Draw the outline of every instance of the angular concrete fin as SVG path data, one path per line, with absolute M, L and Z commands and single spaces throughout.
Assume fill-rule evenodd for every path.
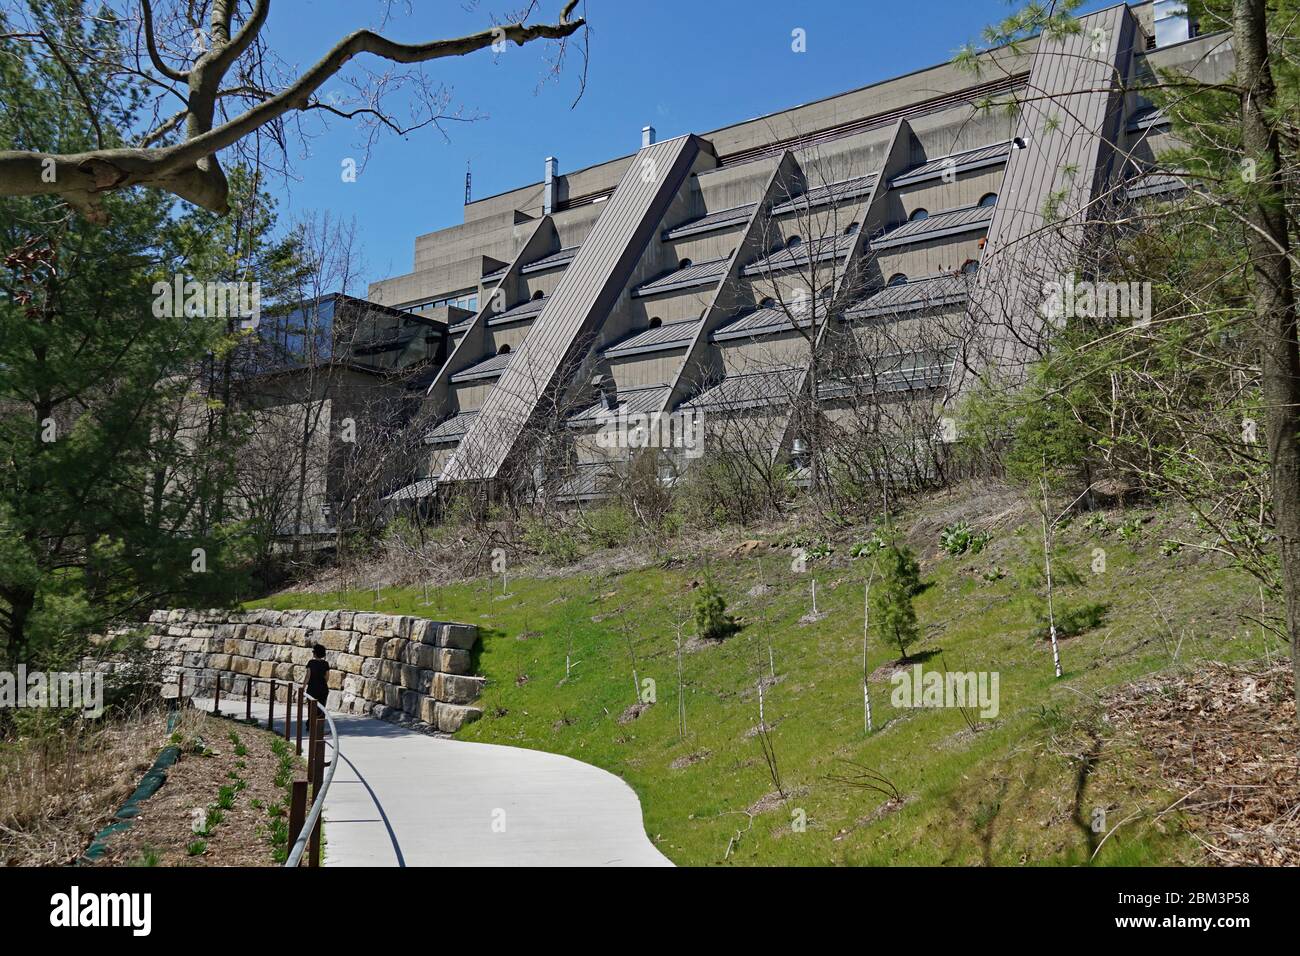
M 443 471 L 444 481 L 494 480 L 517 446 L 540 404 L 562 384 L 557 373 L 575 360 L 585 340 L 599 327 L 625 287 L 631 273 L 672 200 L 676 196 L 704 144 L 696 136 L 684 136 L 645 147 L 638 152 L 565 274 L 483 405 L 477 418 Z
M 720 359 L 708 343 L 710 334 L 729 319 L 742 304 L 738 279 L 743 265 L 762 254 L 765 237 L 762 226 L 770 209 L 806 188 L 804 176 L 792 151 L 786 150 L 780 157 L 765 185 L 762 197 L 751 214 L 741 239 L 734 250 L 726 272 L 714 290 L 701 322 L 665 397 L 657 411 L 663 413 L 672 410 L 682 401 L 721 375 Z
M 1023 147 L 1010 152 L 971 302 L 971 318 L 980 329 L 985 356 L 1017 373 L 1023 361 L 1032 359 L 1032 344 L 1043 324 L 1040 312 L 1044 280 L 1072 268 L 1098 180 L 1107 174 L 1122 130 L 1122 84 L 1132 70 L 1137 32 L 1135 20 L 1126 6 L 1115 6 L 1081 18 L 1077 32 L 1059 39 L 1042 40 L 1036 52 L 1016 134 Z
M 491 289 L 485 289 L 479 308 L 470 325 L 427 390 L 422 409 L 432 423 L 458 411 L 452 405 L 450 376 L 483 360 L 486 338 L 486 322 L 492 313 L 514 304 L 512 300 L 518 297 L 518 279 L 521 266 L 558 247 L 558 234 L 550 217 L 543 217 L 537 223 L 531 234 L 505 272 Z

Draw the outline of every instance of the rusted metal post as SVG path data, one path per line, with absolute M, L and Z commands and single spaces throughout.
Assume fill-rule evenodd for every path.
M 293 780 L 292 787 L 289 821 L 289 834 L 287 847 L 291 850 L 299 837 L 306 818 L 308 790 L 309 785 L 307 780 Z
M 178 705 L 183 707 L 184 691 L 184 671 L 183 669 L 179 671 L 178 680 Z
M 291 729 L 292 709 L 295 687 L 294 683 L 288 683 L 286 701 L 284 721 L 284 739 L 287 744 L 291 739 Z
M 220 715 L 221 673 L 218 671 L 215 676 L 215 692 L 212 713 L 215 715 Z
M 296 755 L 301 756 L 303 752 L 303 737 L 302 733 L 303 713 L 304 702 L 306 697 L 305 687 L 299 692 L 296 721 Z
M 314 752 L 313 784 L 312 795 L 313 802 L 320 795 L 323 779 L 325 745 L 324 740 L 318 738 L 315 745 Z M 309 867 L 320 867 L 320 849 L 321 831 L 323 811 L 317 818 L 310 837 L 308 845 Z
M 308 780 L 314 779 L 313 773 L 316 753 L 316 745 L 319 739 L 319 725 L 318 710 L 314 702 L 310 705 L 308 722 L 309 728 L 308 761 Z
M 252 718 L 251 711 L 252 707 L 253 687 L 253 680 L 250 674 L 246 679 L 246 723 L 252 723 Z
M 274 721 L 275 703 L 276 683 L 273 679 L 269 681 L 269 712 L 267 729 L 274 733 Z

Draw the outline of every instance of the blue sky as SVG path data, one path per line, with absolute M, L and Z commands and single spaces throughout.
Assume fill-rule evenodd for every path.
M 459 106 L 483 117 L 472 123 L 447 123 L 448 140 L 432 129 L 402 137 L 381 134 L 356 182 L 344 183 L 339 173 L 344 157 L 360 157 L 358 131 L 341 120 L 290 157 L 299 181 L 272 183 L 285 218 L 315 208 L 355 220 L 369 280 L 411 271 L 414 236 L 461 222 L 466 164 L 471 163 L 475 199 L 540 180 L 545 156 L 555 154 L 564 172 L 636 150 L 642 125 L 654 124 L 661 139 L 689 132 L 701 132 L 942 62 L 1010 9 L 1003 0 L 837 1 L 827 0 L 585 0 L 585 13 L 592 27 L 586 92 L 573 109 L 582 62 L 574 49 L 563 76 L 537 88 L 548 66 L 541 43 L 426 64 L 427 76 L 452 88 Z M 274 5 L 266 37 L 290 67 L 305 68 L 351 29 L 379 24 L 360 17 L 377 15 L 382 6 L 349 0 L 290 0 Z M 488 12 L 502 6 L 453 0 L 414 0 L 410 14 L 398 2 L 383 34 L 408 42 L 460 35 L 490 24 Z M 797 27 L 807 32 L 807 53 L 793 53 L 790 38 Z M 553 18 L 562 3 L 543 0 L 543 16 Z M 381 62 L 364 57 L 364 66 L 380 70 Z

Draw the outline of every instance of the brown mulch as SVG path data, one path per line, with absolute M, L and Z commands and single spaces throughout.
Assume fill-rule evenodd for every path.
M 273 783 L 280 760 L 271 749 L 274 738 L 269 732 L 241 723 L 189 710 L 177 729 L 183 734 L 182 755 L 168 771 L 166 783 L 141 806 L 141 812 L 130 828 L 111 837 L 100 866 L 142 865 L 147 862 L 160 866 L 276 866 L 269 838 L 269 807 L 286 799 L 286 793 Z M 194 833 L 195 814 L 215 804 L 221 787 L 233 784 L 232 771 L 247 782 L 247 786 L 236 793 L 233 808 L 224 811 L 224 818 L 205 837 Z M 241 758 L 229 736 L 233 730 L 248 750 Z M 202 839 L 207 847 L 200 855 L 189 855 L 188 846 Z
M 1223 865 L 1300 865 L 1300 733 L 1297 729 L 1290 660 L 1255 662 L 1241 667 L 1209 662 L 1193 672 L 1139 681 L 1108 702 L 1108 715 L 1119 733 L 1138 744 L 1137 752 L 1144 755 L 1139 772 L 1181 796 L 1176 806 L 1188 831 L 1205 849 L 1208 862 Z

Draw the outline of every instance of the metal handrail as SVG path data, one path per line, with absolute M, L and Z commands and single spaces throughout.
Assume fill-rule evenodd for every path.
M 304 695 L 318 708 L 328 723 L 334 757 L 329 762 L 327 772 L 297 839 L 284 865 L 286 868 L 298 866 L 305 848 L 323 809 L 324 801 L 332 780 L 340 758 L 337 732 L 333 719 L 323 704 L 303 690 Z
M 318 708 L 329 728 L 334 757 L 328 762 L 328 770 L 296 840 L 284 864 L 285 868 L 298 866 L 323 810 L 324 800 L 332 781 L 340 757 L 338 732 L 335 724 L 324 704 L 308 693 L 304 686 L 300 691 L 301 699 L 307 699 Z M 273 707 L 274 695 L 281 681 L 271 678 L 256 678 L 249 675 L 238 675 L 231 672 L 233 676 L 244 676 L 247 682 L 249 707 L 254 683 L 267 683 L 271 686 L 270 697 Z M 219 706 L 221 677 L 224 672 L 217 669 L 205 667 L 193 669 L 200 673 L 207 672 L 213 674 L 216 691 L 214 698 L 214 713 Z M 285 705 L 285 739 L 288 740 L 291 717 L 289 710 L 292 701 L 294 681 L 283 681 L 290 690 Z M 178 676 L 178 699 L 184 699 L 184 673 L 187 668 L 181 667 Z M 300 706 L 298 718 L 298 741 L 301 754 L 302 712 Z M 274 732 L 273 723 L 269 727 Z

